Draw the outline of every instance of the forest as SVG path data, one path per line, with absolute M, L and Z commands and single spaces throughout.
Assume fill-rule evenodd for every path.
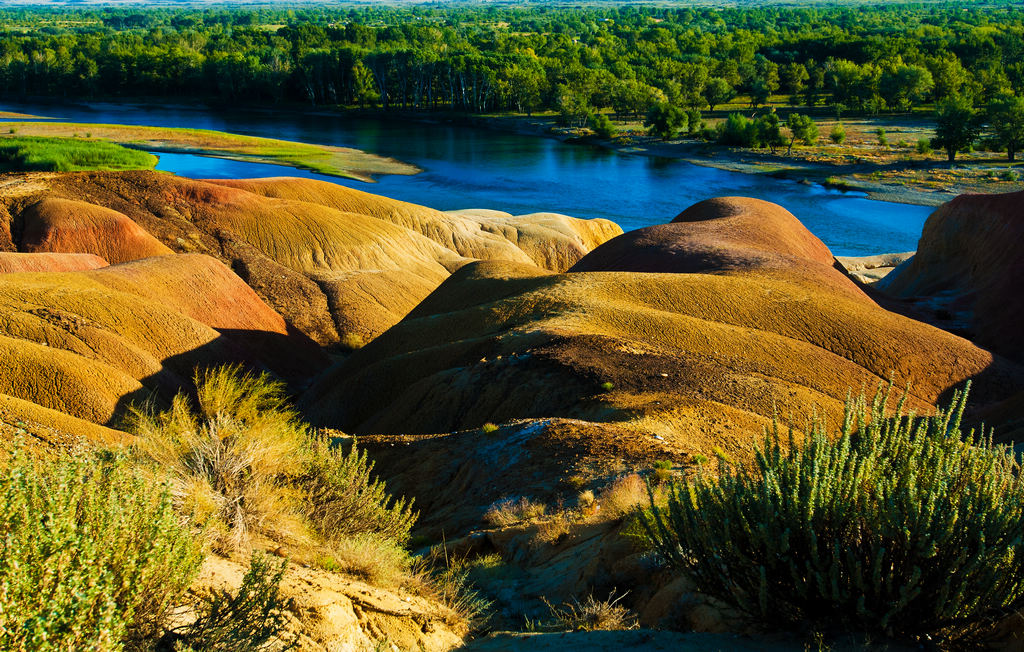
M 383 111 L 450 111 L 480 113 L 556 111 L 562 124 L 582 126 L 606 109 L 621 120 L 660 108 L 663 122 L 688 111 L 692 132 L 697 113 L 742 98 L 754 110 L 775 98 L 808 112 L 871 116 L 937 107 L 954 121 L 980 121 L 984 114 L 1005 116 L 993 122 L 1012 125 L 993 135 L 1011 155 L 1024 137 L 1024 12 L 1014 5 L 901 4 L 867 6 L 710 8 L 630 5 L 565 8 L 514 8 L 477 5 L 342 8 L 180 9 L 99 8 L 87 9 L 11 9 L 0 12 L 0 83 L 10 99 L 48 97 L 73 99 L 162 98 L 224 102 L 233 106 L 287 103 L 351 106 Z

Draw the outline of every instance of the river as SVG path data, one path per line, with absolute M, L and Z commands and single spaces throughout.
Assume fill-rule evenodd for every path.
M 613 220 L 627 230 L 668 221 L 688 206 L 708 197 L 742 195 L 772 201 L 790 210 L 838 256 L 856 256 L 915 250 L 922 226 L 933 208 L 870 200 L 859 193 L 847 193 L 754 174 L 746 174 L 693 165 L 682 161 L 622 153 L 595 146 L 562 143 L 552 139 L 465 126 L 423 124 L 366 118 L 262 112 L 222 112 L 205 109 L 109 104 L 73 105 L 6 104 L 1 108 L 68 121 L 214 129 L 243 134 L 355 148 L 413 163 L 425 171 L 413 176 L 386 175 L 373 184 L 331 177 L 285 167 L 184 154 L 161 154 L 157 168 L 192 178 L 237 178 L 287 176 L 317 178 L 438 209 L 487 208 L 518 214 L 546 211 L 586 218 L 601 217 Z

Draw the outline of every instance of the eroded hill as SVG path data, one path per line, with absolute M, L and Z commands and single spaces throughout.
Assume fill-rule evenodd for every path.
M 451 273 L 474 259 L 505 260 L 537 264 L 554 271 L 564 271 L 597 245 L 622 231 L 607 220 L 582 220 L 548 213 L 526 216 L 449 214 L 320 181 L 289 178 L 206 182 L 155 172 L 27 174 L 7 182 L 0 202 L 9 219 L 0 230 L 0 249 L 28 252 L 92 253 L 112 263 L 171 253 L 203 253 L 228 265 L 293 327 L 324 346 L 354 347 L 376 336 L 401 319 Z

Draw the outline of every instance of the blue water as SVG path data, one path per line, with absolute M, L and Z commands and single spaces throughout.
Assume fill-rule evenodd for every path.
M 356 148 L 416 164 L 425 171 L 414 176 L 386 175 L 373 184 L 326 176 L 286 167 L 183 154 L 161 154 L 157 168 L 193 178 L 235 178 L 281 176 L 317 178 L 440 209 L 491 208 L 516 214 L 547 211 L 587 218 L 601 217 L 613 220 L 627 230 L 668 221 L 692 203 L 714 196 L 743 195 L 775 202 L 790 210 L 837 255 L 860 255 L 913 250 L 932 208 L 869 200 L 856 193 L 845 193 L 768 177 L 702 167 L 675 160 L 620 153 L 594 146 L 566 144 L 550 139 L 462 126 L 417 124 L 373 119 L 257 112 L 227 113 L 201 109 L 106 104 L 85 106 L 6 105 L 4 109 L 78 122 L 134 124 L 214 129 L 245 134 Z

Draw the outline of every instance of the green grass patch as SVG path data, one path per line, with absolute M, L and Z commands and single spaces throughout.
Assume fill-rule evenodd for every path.
M 374 175 L 387 174 L 416 174 L 420 168 L 389 158 L 381 157 L 354 149 L 242 135 L 210 130 L 131 125 L 49 122 L 7 122 L 2 125 L 20 136 L 30 136 L 67 139 L 81 133 L 89 133 L 99 140 L 125 145 L 131 148 L 155 151 L 212 155 L 231 159 L 296 167 L 322 174 L 371 181 Z
M 16 136 L 0 138 L 0 171 L 59 171 L 63 172 L 89 170 L 127 170 L 152 169 L 157 163 L 157 157 L 146 152 L 131 149 L 106 141 L 53 137 Z

